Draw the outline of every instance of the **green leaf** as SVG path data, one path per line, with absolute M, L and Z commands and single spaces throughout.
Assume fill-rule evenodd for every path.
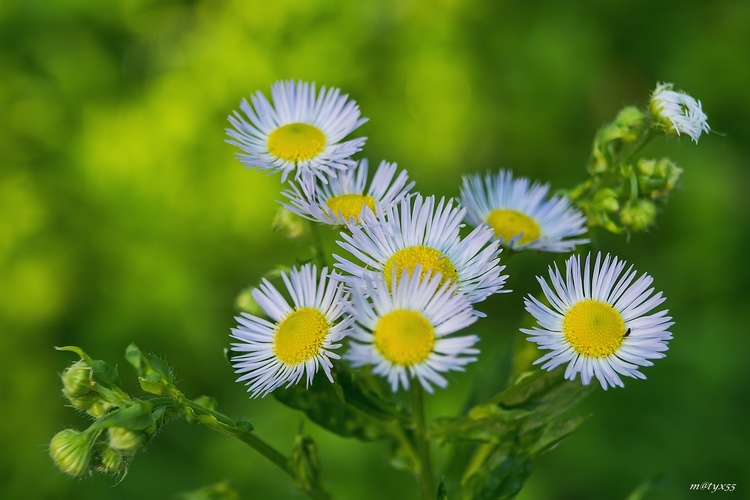
M 90 426 L 89 430 L 96 430 L 111 427 L 121 427 L 132 430 L 145 430 L 153 427 L 155 423 L 152 413 L 152 406 L 149 402 L 141 400 L 134 400 L 132 404 L 126 407 L 117 409 L 107 414 L 95 422 Z
M 487 443 L 477 447 L 464 476 L 461 493 L 465 499 L 511 498 L 517 494 L 530 473 L 532 461 L 540 454 L 552 448 L 577 429 L 586 418 L 580 416 L 568 417 L 564 414 L 595 389 L 576 382 L 564 380 L 562 369 L 551 372 L 538 371 L 521 373 L 511 385 L 490 399 L 488 403 L 473 407 L 465 416 L 452 419 L 439 419 L 431 428 L 430 435 L 444 442 L 459 441 L 478 441 Z
M 313 439 L 304 433 L 303 426 L 301 422 L 289 460 L 289 465 L 295 477 L 294 481 L 297 488 L 303 491 L 314 491 L 325 493 L 325 489 L 322 483 L 320 461 L 316 445 Z
M 533 435 L 533 439 L 527 444 L 527 452 L 531 457 L 535 457 L 540 454 L 554 447 L 565 438 L 571 434 L 587 419 L 589 415 L 577 416 L 566 419 L 556 419 L 539 428 L 538 432 Z
M 119 376 L 116 369 L 104 361 L 100 360 L 94 360 L 80 348 L 76 346 L 64 346 L 62 347 L 55 347 L 56 350 L 63 351 L 74 352 L 92 368 L 95 382 L 110 386 L 115 386 L 119 385 Z
M 134 344 L 131 343 L 127 348 L 125 356 L 127 361 L 134 367 L 139 377 L 139 382 L 143 390 L 151 394 L 160 395 L 169 394 L 170 390 L 174 388 L 174 375 L 168 364 L 163 360 L 152 354 L 144 353 Z
M 126 349 L 125 356 L 127 360 L 136 370 L 139 376 L 146 377 L 155 373 L 160 375 L 162 378 L 170 383 L 174 383 L 174 376 L 172 371 L 168 364 L 162 359 L 152 354 L 142 352 L 135 344 L 131 343 Z
M 473 441 L 478 442 L 502 442 L 508 434 L 515 432 L 519 421 L 527 417 L 530 412 L 523 410 L 505 410 L 495 405 L 480 405 L 471 409 L 467 416 L 437 418 L 431 426 L 428 435 L 439 442 Z
M 334 380 L 341 388 L 344 400 L 354 407 L 376 418 L 388 420 L 399 419 L 406 423 L 410 420 L 408 415 L 404 409 L 395 405 L 383 395 L 379 384 L 369 371 L 361 370 L 356 372 L 344 366 L 335 366 L 333 372 Z
M 218 403 L 214 397 L 203 395 L 193 399 L 193 402 L 202 407 L 207 409 L 211 411 L 217 411 Z
M 462 483 L 461 497 L 465 499 L 489 500 L 514 498 L 518 493 L 531 472 L 531 464 L 529 458 L 516 452 L 511 442 L 501 446 L 495 447 L 486 457 L 481 467 Z
M 288 388 L 276 389 L 273 393 L 277 400 L 290 407 L 304 412 L 310 420 L 336 434 L 345 437 L 354 437 L 361 440 L 368 441 L 383 439 L 389 434 L 387 427 L 389 422 L 376 419 L 347 402 L 344 389 L 339 384 L 332 384 L 322 377 L 318 377 L 307 389 L 299 385 L 292 386 Z

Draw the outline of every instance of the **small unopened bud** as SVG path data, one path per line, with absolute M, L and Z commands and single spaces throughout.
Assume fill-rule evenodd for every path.
M 634 231 L 643 231 L 654 223 L 656 216 L 656 207 L 653 202 L 645 199 L 640 199 L 625 205 L 620 212 L 620 219 L 623 225 Z
M 143 447 L 145 439 L 145 434 L 140 431 L 136 431 L 121 427 L 108 427 L 109 444 L 109 448 L 119 451 L 120 453 L 129 455 L 137 452 Z
M 85 432 L 81 432 L 74 429 L 64 429 L 53 436 L 49 449 L 49 453 L 58 468 L 62 471 L 71 476 L 78 477 L 85 475 L 90 471 L 90 466 L 92 455 L 92 442 L 91 435 Z
M 68 399 L 79 398 L 90 393 L 94 384 L 93 377 L 93 369 L 83 360 L 79 360 L 64 370 L 61 376 L 63 387 L 63 392 Z
M 657 161 L 653 159 L 649 159 L 641 158 L 636 163 L 636 173 L 641 175 L 648 176 L 653 176 L 656 170 Z
M 673 190 L 682 174 L 683 170 L 666 157 L 658 162 L 655 173 L 657 177 L 664 181 L 664 186 L 658 194 L 659 196 L 667 194 Z
M 638 182 L 639 191 L 646 197 L 655 199 L 667 196 L 676 187 L 683 170 L 666 157 L 658 161 L 651 159 L 640 159 L 636 164 L 636 171 Z
M 607 212 L 616 212 L 619 208 L 619 204 L 616 192 L 608 188 L 601 189 L 593 196 L 593 204 L 595 208 Z
M 610 134 L 609 140 L 618 139 L 625 145 L 634 143 L 641 135 L 646 120 L 646 116 L 640 109 L 630 106 L 622 109 L 616 117 L 613 127 L 609 130 Z
M 308 235 L 309 229 L 307 221 L 288 210 L 284 208 L 280 208 L 277 212 L 273 222 L 273 230 L 280 232 L 289 238 L 295 240 L 303 239 Z
M 122 472 L 127 465 L 125 458 L 120 452 L 111 448 L 104 448 L 100 453 L 99 458 L 99 462 L 96 467 L 99 472 L 106 473 L 112 473 L 116 474 Z
M 97 419 L 101 417 L 113 409 L 117 407 L 117 405 L 105 400 L 101 395 L 95 392 L 90 393 L 79 397 L 67 397 L 72 406 L 77 409 L 85 412 Z

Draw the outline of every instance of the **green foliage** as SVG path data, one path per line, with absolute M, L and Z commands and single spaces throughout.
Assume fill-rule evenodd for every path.
M 560 369 L 552 372 L 527 372 L 520 374 L 512 384 L 485 403 L 471 408 L 465 416 L 437 419 L 430 430 L 430 436 L 443 443 L 463 441 L 479 443 L 463 475 L 461 492 L 462 498 L 511 498 L 517 495 L 531 471 L 532 461 L 540 454 L 550 449 L 577 429 L 586 417 L 564 415 L 592 391 L 591 387 L 564 380 Z
M 385 428 L 395 417 L 387 412 L 383 411 L 382 401 L 371 398 L 370 394 L 363 392 L 355 392 L 353 398 L 358 404 L 354 405 L 347 396 L 337 376 L 337 383 L 331 384 L 326 380 L 319 377 L 310 387 L 306 388 L 302 385 L 297 385 L 273 391 L 273 395 L 281 402 L 290 407 L 304 412 L 309 419 L 327 430 L 343 437 L 355 437 L 362 440 L 369 441 L 384 439 L 389 434 Z M 337 373 L 342 370 L 337 369 Z
M 47 346 L 77 344 L 113 360 L 129 342 L 163 353 L 180 369 L 181 385 L 190 394 L 212 393 L 234 414 L 250 414 L 266 428 L 286 421 L 287 409 L 272 399 L 248 401 L 216 357 L 226 345 L 234 295 L 281 259 L 290 263 L 293 253 L 270 228 L 278 179 L 252 175 L 235 164 L 221 134 L 227 113 L 241 97 L 280 78 L 298 77 L 348 88 L 372 120 L 366 125 L 371 159 L 397 160 L 425 190 L 454 196 L 460 174 L 505 166 L 559 185 L 582 179 L 592 133 L 624 103 L 640 105 L 653 82 L 667 77 L 701 97 L 717 131 L 697 148 L 661 145 L 644 152 L 657 159 L 669 154 L 689 171 L 650 231 L 625 243 L 602 235 L 601 241 L 658 274 L 672 314 L 679 320 L 669 358 L 642 383 L 584 401 L 584 411 L 597 413 L 578 437 L 546 455 L 528 483 L 525 498 L 623 498 L 640 479 L 662 469 L 672 478 L 658 496 L 678 500 L 697 472 L 707 477 L 749 477 L 744 445 L 748 441 L 741 395 L 746 393 L 746 333 L 748 217 L 743 200 L 747 176 L 750 69 L 738 63 L 745 56 L 750 7 L 744 2 L 610 2 L 436 2 L 195 2 L 5 2 L 0 8 L 0 103 L 5 114 L 0 135 L 0 346 L 5 354 L 2 440 L 12 452 L 0 456 L 0 498 L 135 498 L 147 491 L 159 498 L 229 476 L 241 497 L 284 498 L 289 491 L 281 474 L 252 462 L 228 440 L 217 440 L 190 461 L 182 460 L 187 450 L 205 443 L 191 426 L 175 426 L 143 461 L 149 465 L 116 485 L 108 477 L 74 481 L 50 471 L 49 460 L 37 445 L 71 417 L 50 374 L 65 365 Z M 374 489 L 395 498 L 404 493 L 404 478 L 381 470 L 374 480 L 364 476 L 379 462 L 373 447 L 352 448 L 310 425 L 321 451 L 327 474 L 347 498 L 361 498 Z M 521 296 L 548 263 L 537 256 L 516 257 L 512 288 Z M 461 406 L 461 391 L 453 388 L 435 396 L 436 413 Z M 497 310 L 508 333 L 516 318 L 504 303 Z M 271 430 L 276 442 L 290 443 L 295 431 Z M 689 410 L 704 397 L 712 400 L 712 412 Z M 97 407 L 99 417 L 112 409 Z

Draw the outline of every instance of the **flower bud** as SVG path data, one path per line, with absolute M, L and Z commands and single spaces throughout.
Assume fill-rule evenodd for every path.
M 641 135 L 646 120 L 646 116 L 640 109 L 630 106 L 622 109 L 618 114 L 614 122 L 613 126 L 608 129 L 608 137 L 605 139 L 609 142 L 618 138 L 624 145 L 633 144 Z
M 657 194 L 660 196 L 666 195 L 673 190 L 682 174 L 683 170 L 667 158 L 664 158 L 658 162 L 655 173 L 657 177 L 664 181 L 663 189 Z
M 104 448 L 100 453 L 99 458 L 99 462 L 96 467 L 99 472 L 106 473 L 119 473 L 123 471 L 127 465 L 127 463 L 123 455 L 119 452 L 111 448 Z
M 601 189 L 593 196 L 593 203 L 595 207 L 606 212 L 616 212 L 619 208 L 619 204 L 616 193 L 613 189 L 605 188 L 606 189 Z
M 649 159 L 641 158 L 636 163 L 635 169 L 637 174 L 649 177 L 654 176 L 656 169 L 657 161 L 653 159 Z
M 304 239 L 308 234 L 309 230 L 307 221 L 288 210 L 284 208 L 280 208 L 277 212 L 272 225 L 274 231 L 280 232 L 289 238 L 295 240 Z
M 91 435 L 85 432 L 81 432 L 74 429 L 64 429 L 53 436 L 49 449 L 49 453 L 58 468 L 62 471 L 71 476 L 78 477 L 85 475 L 90 471 L 90 465 L 92 454 L 92 442 Z
M 669 135 L 679 136 L 684 133 L 697 143 L 701 133 L 710 131 L 710 127 L 707 122 L 707 117 L 703 112 L 701 102 L 684 93 L 674 91 L 672 83 L 661 83 L 652 93 L 649 109 L 655 127 Z
M 69 397 L 68 399 L 72 406 L 77 409 L 85 412 L 97 419 L 101 417 L 118 406 L 105 400 L 100 394 L 93 392 L 90 393 L 80 397 Z
M 64 394 L 69 400 L 73 398 L 79 398 L 90 393 L 92 388 L 95 383 L 93 380 L 93 369 L 83 360 L 79 360 L 64 370 L 61 376 Z
M 143 447 L 145 439 L 145 434 L 142 432 L 129 429 L 122 427 L 108 427 L 109 444 L 109 448 L 121 452 L 119 453 L 130 455 L 135 453 Z
M 666 157 L 658 161 L 651 159 L 640 159 L 636 164 L 635 170 L 637 175 L 639 192 L 645 197 L 655 199 L 667 196 L 675 187 L 682 173 L 683 170 Z
M 635 231 L 643 231 L 652 225 L 656 217 L 656 206 L 650 200 L 640 199 L 625 205 L 620 212 L 620 219 L 623 225 Z

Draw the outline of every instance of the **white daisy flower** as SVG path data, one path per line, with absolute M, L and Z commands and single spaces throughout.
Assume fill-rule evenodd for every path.
M 340 173 L 334 178 L 329 178 L 327 183 L 320 184 L 315 178 L 302 179 L 300 185 L 291 183 L 291 189 L 282 192 L 289 200 L 289 204 L 283 203 L 284 207 L 302 217 L 328 225 L 344 225 L 351 218 L 358 223 L 360 214 L 366 207 L 375 212 L 376 207 L 388 208 L 404 199 L 414 185 L 414 181 L 408 182 L 408 174 L 403 170 L 394 178 L 397 168 L 396 164 L 382 161 L 376 171 L 369 188 L 366 188 L 368 173 L 368 160 L 362 159 L 355 167 Z
M 477 319 L 467 298 L 455 292 L 457 285 L 442 281 L 439 274 L 433 275 L 428 271 L 422 280 L 420 265 L 412 275 L 405 269 L 400 278 L 396 280 L 396 268 L 392 270 L 391 280 L 397 282 L 390 293 L 383 276 L 379 275 L 374 283 L 366 279 L 364 285 L 355 286 L 353 293 L 353 313 L 356 321 L 351 333 L 350 349 L 345 356 L 355 367 L 373 365 L 373 373 L 386 377 L 394 393 L 401 387 L 408 390 L 411 379 L 417 379 L 427 392 L 432 393 L 432 385 L 444 388 L 448 383 L 441 373 L 452 371 L 463 371 L 465 365 L 474 361 L 479 351 L 473 347 L 479 339 L 476 335 L 446 338 L 451 334 L 471 325 Z
M 651 96 L 649 110 L 655 123 L 668 133 L 679 136 L 683 133 L 688 135 L 696 144 L 702 132 L 709 133 L 710 127 L 707 122 L 707 117 L 704 113 L 700 102 L 687 94 L 674 91 L 672 83 L 662 83 L 657 85 Z
M 535 250 L 551 252 L 568 252 L 577 245 L 587 243 L 589 239 L 571 239 L 586 232 L 586 220 L 583 214 L 574 208 L 566 197 L 556 195 L 546 200 L 549 190 L 549 185 L 536 182 L 531 186 L 528 178 L 514 178 L 511 171 L 501 169 L 497 174 L 487 173 L 483 178 L 479 175 L 464 176 L 461 191 L 461 203 L 467 208 L 466 221 L 473 226 L 489 226 L 501 244 L 515 250 Z
M 399 204 L 384 210 L 361 212 L 359 225 L 349 221 L 347 228 L 350 234 L 342 231 L 341 236 L 345 241 L 337 243 L 364 264 L 357 264 L 337 255 L 333 256 L 338 262 L 335 266 L 349 274 L 341 277 L 351 285 L 367 277 L 372 281 L 376 281 L 378 275 L 383 275 L 386 284 L 390 289 L 392 270 L 396 269 L 396 276 L 400 276 L 404 268 L 412 272 L 420 265 L 422 278 L 429 272 L 442 274 L 442 280 L 457 284 L 458 293 L 465 294 L 471 303 L 480 302 L 492 294 L 510 291 L 501 289 L 508 275 L 500 275 L 505 266 L 499 266 L 499 245 L 492 241 L 492 231 L 485 227 L 477 227 L 464 238 L 460 238 L 459 231 L 466 209 L 453 206 L 453 200 L 441 199 L 436 205 L 434 196 L 424 198 L 417 194 L 412 200 L 406 198 Z
M 348 298 L 345 294 L 342 283 L 337 280 L 335 274 L 328 275 L 324 267 L 318 280 L 316 267 L 307 264 L 298 269 L 294 269 L 288 274 L 280 273 L 293 305 L 289 304 L 277 289 L 264 278 L 259 288 L 252 291 L 253 299 L 271 321 L 245 313 L 235 318 L 239 323 L 237 327 L 232 329 L 232 337 L 241 342 L 231 344 L 232 350 L 243 354 L 230 358 L 236 373 L 242 375 L 236 380 L 247 384 L 251 397 L 264 396 L 284 384 L 288 387 L 298 382 L 305 374 L 307 387 L 320 367 L 332 383 L 331 360 L 341 357 L 332 351 L 341 346 L 338 342 L 344 337 L 353 319 L 344 314 L 349 306 Z
M 248 167 L 275 172 L 281 171 L 283 183 L 290 173 L 296 170 L 295 179 L 312 173 L 324 180 L 324 173 L 335 177 L 336 170 L 343 170 L 355 164 L 349 157 L 361 150 L 366 138 L 358 138 L 344 142 L 341 140 L 368 119 L 360 117 L 359 106 L 338 89 L 322 87 L 316 97 L 315 83 L 288 81 L 275 82 L 271 89 L 273 106 L 260 91 L 251 96 L 252 105 L 243 99 L 240 106 L 243 115 L 235 111 L 228 118 L 234 129 L 226 129 L 230 138 L 227 142 L 239 147 L 243 152 L 238 154 L 238 159 Z
M 551 287 L 541 276 L 537 278 L 550 305 L 546 306 L 532 296 L 525 299 L 525 309 L 536 318 L 539 327 L 520 330 L 529 336 L 528 340 L 537 343 L 541 349 L 552 350 L 534 363 L 543 363 L 542 368 L 548 371 L 568 362 L 564 378 L 572 380 L 580 373 L 583 384 L 588 385 L 594 376 L 604 388 L 624 385 L 619 375 L 646 379 L 637 367 L 653 365 L 649 360 L 662 358 L 672 335 L 667 329 L 674 324 L 665 310 L 646 315 L 665 300 L 660 292 L 653 294 L 655 288 L 649 288 L 653 279 L 645 273 L 633 281 L 637 273 L 631 266 L 623 273 L 626 263 L 608 255 L 602 260 L 599 252 L 591 270 L 591 253 L 586 257 L 585 268 L 581 267 L 580 256 L 571 256 L 566 262 L 565 280 L 558 269 L 549 268 Z

